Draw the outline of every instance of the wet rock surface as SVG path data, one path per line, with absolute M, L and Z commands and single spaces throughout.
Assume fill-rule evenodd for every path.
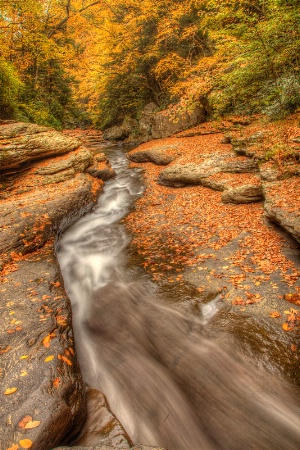
M 265 206 L 265 214 L 268 219 L 278 224 L 288 232 L 300 243 L 300 182 L 299 178 L 289 178 L 291 179 L 281 180 L 269 183 L 264 183 L 264 194 L 266 199 Z
M 171 146 L 159 146 L 152 148 L 149 150 L 139 151 L 128 155 L 129 160 L 133 161 L 138 163 L 151 162 L 158 165 L 167 165 L 174 161 L 180 154 L 180 151 L 177 151 L 177 145 Z
M 114 447 L 106 445 L 102 445 L 104 446 L 88 447 L 77 446 L 73 447 L 58 447 L 52 450 L 67 450 L 72 448 L 76 450 L 111 450 L 116 448 Z M 164 450 L 164 449 L 160 447 L 156 447 L 141 445 L 136 445 L 132 447 L 130 447 L 130 450 Z
M 141 117 L 139 122 L 127 116 L 121 125 L 111 127 L 105 130 L 103 134 L 103 139 L 110 141 L 123 141 L 127 138 L 127 142 L 145 142 L 154 139 L 158 139 L 168 137 L 194 126 L 205 121 L 206 117 L 206 109 L 200 101 L 192 111 L 186 109 L 178 105 L 159 112 L 156 103 L 149 103 L 141 113 Z
M 82 147 L 77 139 L 67 137 L 54 131 L 33 125 L 9 123 L 0 127 L 0 136 L 14 141 L 15 150 L 9 152 L 1 147 L 0 152 L 5 162 L 1 169 L 1 191 L 0 214 L 1 229 L 0 258 L 0 315 L 1 319 L 0 370 L 1 385 L 0 428 L 1 448 L 9 448 L 28 438 L 32 443 L 31 449 L 48 450 L 66 439 L 71 440 L 78 434 L 86 415 L 85 391 L 77 359 L 71 321 L 72 314 L 69 300 L 65 292 L 55 254 L 55 237 L 78 218 L 93 207 L 102 188 L 103 183 L 84 172 L 93 159 L 92 153 Z M 32 428 L 26 428 L 24 422 L 26 417 L 39 424 Z M 21 140 L 25 146 L 24 151 L 19 146 Z M 12 174 L 8 167 L 16 167 Z
M 84 426 L 81 430 L 79 439 L 77 439 L 76 446 L 90 447 L 102 445 L 120 449 L 129 450 L 133 445 L 130 439 L 121 425 L 109 409 L 107 402 L 103 394 L 96 389 L 88 388 L 87 391 L 87 419 Z
M 229 189 L 224 192 L 222 196 L 222 201 L 225 203 L 234 203 L 238 204 L 245 203 L 251 203 L 261 201 L 264 199 L 262 186 L 248 185 L 244 185 L 239 187 Z
M 165 169 L 151 165 L 144 165 L 147 188 L 143 199 L 139 200 L 135 211 L 127 220 L 128 229 L 135 235 L 133 246 L 138 255 L 139 262 L 155 281 L 162 284 L 162 291 L 166 291 L 172 305 L 187 314 L 199 315 L 200 305 L 209 304 L 212 298 L 219 298 L 224 308 L 224 316 L 216 326 L 218 330 L 229 329 L 242 343 L 243 350 L 269 368 L 271 364 L 300 383 L 296 368 L 298 363 L 298 336 L 300 313 L 299 260 L 299 182 L 297 156 L 297 147 L 293 147 L 292 156 L 285 160 L 279 160 L 276 152 L 270 160 L 270 148 L 277 143 L 269 140 L 275 136 L 276 126 L 260 133 L 257 125 L 250 125 L 248 129 L 230 130 L 231 138 L 225 139 L 218 126 L 206 124 L 191 130 L 191 137 L 187 138 L 183 132 L 174 138 L 161 140 L 159 145 L 170 145 L 176 141 L 182 155 Z M 233 139 L 242 140 L 244 150 L 251 141 L 249 150 L 238 153 L 231 144 Z M 149 151 L 156 143 L 145 143 L 130 153 Z M 177 297 L 184 297 L 185 283 L 190 283 L 191 290 L 186 301 L 182 302 Z M 290 327 L 287 322 L 294 319 L 293 309 L 297 318 Z M 176 284 L 175 295 L 170 294 Z M 147 246 L 151 241 L 151 254 Z
M 81 143 L 76 139 L 64 136 L 63 134 L 47 128 L 31 124 L 14 123 L 12 124 L 5 124 L 0 126 L 0 158 L 1 170 L 7 169 L 18 168 L 22 165 L 31 161 L 64 154 L 78 148 Z

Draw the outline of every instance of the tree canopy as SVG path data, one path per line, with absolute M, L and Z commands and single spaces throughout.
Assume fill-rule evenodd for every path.
M 159 110 L 177 102 L 188 107 L 203 97 L 209 102 L 211 114 L 217 116 L 232 112 L 245 114 L 263 112 L 275 118 L 296 110 L 300 104 L 299 56 L 300 52 L 300 2 L 296 0 L 285 1 L 279 0 L 158 0 L 154 3 L 148 0 L 0 0 L 0 118 L 16 118 L 59 127 L 84 125 L 91 122 L 103 128 L 118 123 L 127 115 L 138 118 L 146 103 L 155 102 Z

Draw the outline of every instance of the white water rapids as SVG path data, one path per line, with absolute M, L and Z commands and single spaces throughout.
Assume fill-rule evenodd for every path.
M 300 417 L 296 395 L 293 390 L 271 375 L 251 366 L 231 348 L 225 334 L 216 339 L 205 337 L 201 320 L 189 318 L 157 301 L 149 290 L 149 285 L 141 280 L 131 280 L 125 269 L 126 248 L 131 240 L 120 221 L 129 211 L 132 204 L 143 191 L 139 171 L 128 169 L 126 157 L 120 149 L 108 150 L 109 160 L 117 174 L 116 178 L 106 183 L 95 210 L 81 219 L 63 234 L 59 242 L 58 254 L 66 288 L 72 302 L 75 337 L 84 380 L 89 385 L 102 391 L 107 397 L 110 407 L 122 424 L 134 443 L 162 446 L 171 450 L 208 450 L 213 449 L 236 450 L 295 450 L 300 448 Z

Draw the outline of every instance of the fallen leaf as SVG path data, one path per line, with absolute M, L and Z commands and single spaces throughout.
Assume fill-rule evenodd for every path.
M 8 352 L 11 348 L 11 346 L 9 346 L 4 349 L 0 350 L 0 354 L 2 354 Z
M 270 313 L 270 317 L 272 318 L 276 318 L 281 317 L 281 314 L 277 311 L 273 311 L 275 312 Z
M 54 355 L 49 355 L 51 356 L 46 357 L 44 361 L 47 362 L 48 362 L 54 359 Z
M 28 357 L 28 355 L 24 355 L 19 358 L 21 359 L 27 359 Z
M 32 421 L 32 417 L 28 415 L 24 417 L 19 423 L 19 427 L 24 428 L 25 428 L 26 424 Z
M 293 329 L 293 327 L 290 327 L 288 323 L 284 322 L 286 323 L 283 323 L 282 327 L 284 331 L 289 331 Z
M 54 380 L 53 381 L 53 385 L 57 388 L 60 384 L 61 379 L 62 378 L 58 377 Z
M 6 450 L 18 450 L 19 448 L 20 447 L 16 444 L 13 444 L 12 447 L 7 448 Z
M 72 364 L 72 363 L 68 358 L 63 355 L 61 355 L 61 359 L 66 363 L 71 366 Z
M 27 449 L 31 448 L 33 444 L 31 440 L 29 439 L 23 439 L 25 440 L 20 440 L 19 443 L 22 448 Z
M 26 429 L 30 429 L 35 428 L 39 426 L 41 422 L 39 421 L 31 421 L 27 423 L 24 428 Z
M 297 351 L 297 346 L 294 344 L 291 345 L 291 349 L 293 352 Z
M 47 335 L 43 340 L 42 342 L 45 347 L 48 348 L 50 347 L 51 336 L 49 335 Z
M 14 393 L 19 389 L 15 387 L 14 388 L 10 388 L 6 389 L 7 390 L 3 393 L 6 395 L 9 395 Z
M 22 370 L 20 374 L 21 377 L 23 377 L 29 374 L 28 373 L 28 372 L 24 370 Z

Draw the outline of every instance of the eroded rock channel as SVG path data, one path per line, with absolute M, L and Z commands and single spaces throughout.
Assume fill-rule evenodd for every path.
M 90 387 L 98 389 L 106 395 L 110 408 L 123 425 L 130 438 L 122 431 L 109 444 L 119 448 L 129 448 L 132 443 L 152 446 L 159 445 L 171 450 L 196 449 L 242 449 L 246 448 L 275 449 L 295 449 L 300 445 L 298 395 L 296 387 L 290 386 L 281 379 L 254 366 L 239 353 L 230 334 L 220 330 L 212 335 L 209 331 L 210 321 L 222 320 L 224 309 L 217 295 L 198 303 L 198 314 L 187 315 L 167 305 L 170 297 L 176 297 L 176 292 L 157 288 L 146 275 L 133 268 L 128 269 L 128 247 L 130 238 L 120 220 L 128 214 L 134 201 L 142 192 L 139 170 L 128 169 L 126 158 L 121 150 L 108 151 L 110 162 L 118 177 L 107 182 L 95 210 L 81 219 L 64 234 L 59 242 L 59 260 L 67 291 L 72 303 L 76 343 L 84 380 Z M 95 448 L 102 442 L 95 412 L 91 413 L 88 424 L 75 444 L 85 448 Z M 189 295 L 187 287 L 177 292 L 184 302 Z

